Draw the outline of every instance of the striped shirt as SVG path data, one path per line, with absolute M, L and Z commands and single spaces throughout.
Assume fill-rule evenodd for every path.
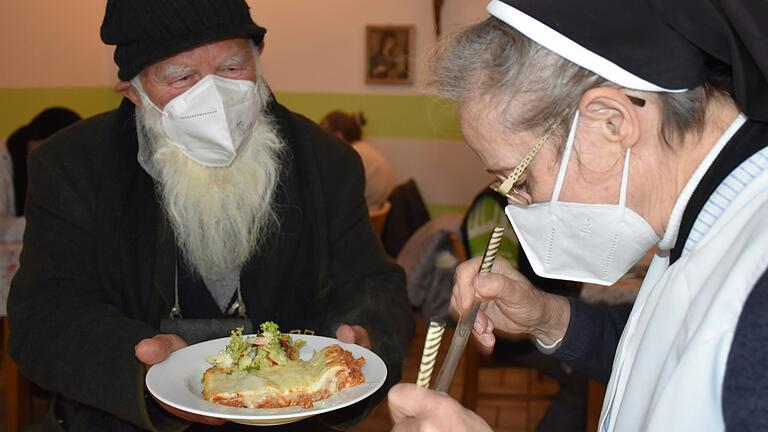
M 754 154 L 742 163 L 724 179 L 708 200 L 697 217 L 684 246 L 682 256 L 687 256 L 691 250 L 706 234 L 719 218 L 725 210 L 741 191 L 747 187 L 754 179 L 768 169 L 768 146 Z

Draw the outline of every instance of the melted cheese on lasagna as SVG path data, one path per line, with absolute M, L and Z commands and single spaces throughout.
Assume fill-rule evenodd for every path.
M 361 368 L 364 363 L 364 358 L 355 359 L 352 353 L 335 344 L 324 348 L 316 353 L 310 361 L 299 360 L 285 365 L 277 365 L 269 368 L 249 371 L 217 368 L 210 368 L 203 375 L 203 397 L 212 402 L 230 406 L 250 408 L 277 408 L 297 405 L 306 408 L 312 407 L 314 402 L 328 397 L 343 389 L 361 384 L 365 381 Z

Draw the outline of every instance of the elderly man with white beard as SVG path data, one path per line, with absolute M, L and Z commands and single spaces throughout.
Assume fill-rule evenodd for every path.
M 413 323 L 402 272 L 385 254 L 370 225 L 363 192 L 364 180 L 361 163 L 355 152 L 306 119 L 287 110 L 275 100 L 258 70 L 265 30 L 254 23 L 244 0 L 109 0 L 101 33 L 103 42 L 116 46 L 115 60 L 119 68 L 117 90 L 125 97 L 119 108 L 79 123 L 50 139 L 30 159 L 30 192 L 26 211 L 28 223 L 20 269 L 12 284 L 8 308 L 12 334 L 8 348 L 24 375 L 54 395 L 47 425 L 50 430 L 237 430 L 235 425 L 181 411 L 153 399 L 144 388 L 145 370 L 191 342 L 226 335 L 237 324 L 274 320 L 285 331 L 315 332 L 374 349 L 388 364 L 388 382 L 377 395 L 351 407 L 295 424 L 286 430 L 320 430 L 346 427 L 371 409 L 399 378 L 405 348 L 412 335 Z

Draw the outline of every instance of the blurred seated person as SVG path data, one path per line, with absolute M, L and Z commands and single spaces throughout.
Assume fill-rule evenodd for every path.
M 411 237 L 425 224 L 431 220 L 431 216 L 421 193 L 414 179 L 410 179 L 405 182 L 396 186 L 387 200 L 391 203 L 391 209 L 387 216 L 386 223 L 381 238 L 384 248 L 391 257 L 397 257 Z
M 13 213 L 17 216 L 23 216 L 27 186 L 27 159 L 30 153 L 35 149 L 45 140 L 60 130 L 80 120 L 80 116 L 73 111 L 62 107 L 52 107 L 44 110 L 35 116 L 29 124 L 18 129 L 10 135 L 7 141 L 7 149 L 11 162 L 14 206 Z
M 348 427 L 375 406 L 390 386 L 399 380 L 405 351 L 414 329 L 402 270 L 385 254 L 371 226 L 363 193 L 363 167 L 356 153 L 305 118 L 277 103 L 262 75 L 260 61 L 266 30 L 254 23 L 245 0 L 108 0 L 100 35 L 105 43 L 114 46 L 119 80 L 115 89 L 125 97 L 118 108 L 68 127 L 30 155 L 25 249 L 7 301 L 11 333 L 7 350 L 27 378 L 54 394 L 47 430 L 98 431 L 177 430 L 198 431 L 252 429 L 173 408 L 152 398 L 144 386 L 146 369 L 194 341 L 228 336 L 231 330 L 243 325 L 250 334 L 264 321 L 275 321 L 283 332 L 315 333 L 373 349 L 387 364 L 387 381 L 378 394 L 351 406 L 288 425 L 275 426 L 269 430 L 320 431 Z
M 4 218 L 16 216 L 16 210 L 14 189 L 13 180 L 13 168 L 10 155 L 5 142 L 0 145 L 0 217 Z
M 362 159 L 365 175 L 365 196 L 369 211 L 379 210 L 395 187 L 395 179 L 394 172 L 386 158 L 373 146 L 362 139 L 362 128 L 367 122 L 362 111 L 353 114 L 342 111 L 334 111 L 327 114 L 319 123 L 322 128 L 349 144 L 356 150 Z

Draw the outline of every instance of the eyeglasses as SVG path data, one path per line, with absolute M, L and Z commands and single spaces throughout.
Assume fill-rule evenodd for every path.
M 540 150 L 545 143 L 559 126 L 568 113 L 567 109 L 560 117 L 546 132 L 536 143 L 521 162 L 506 179 L 500 177 L 497 181 L 490 185 L 490 189 L 500 194 L 508 199 L 510 203 L 525 205 L 529 205 L 530 202 L 525 193 L 517 182 L 530 163 Z M 625 94 L 631 103 L 639 107 L 644 107 L 646 104 L 646 100 L 632 95 Z
M 566 116 L 567 110 L 546 132 L 535 144 L 520 163 L 506 179 L 501 178 L 490 185 L 490 189 L 504 196 L 512 203 L 526 205 L 530 203 L 524 192 L 517 183 L 519 179 L 530 163 L 541 149 L 543 145 L 557 129 Z

